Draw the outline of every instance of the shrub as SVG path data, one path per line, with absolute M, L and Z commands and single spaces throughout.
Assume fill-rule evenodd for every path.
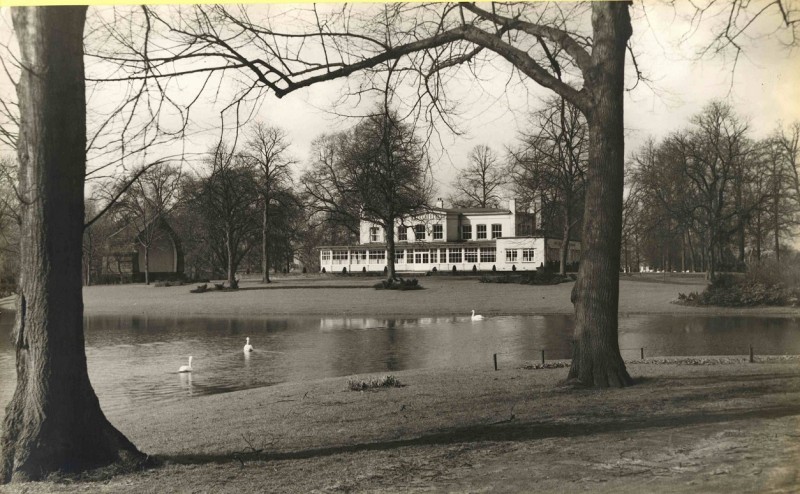
M 353 391 L 361 391 L 380 388 L 403 387 L 399 380 L 399 379 L 392 375 L 385 375 L 387 376 L 373 378 L 365 380 L 361 380 L 356 378 L 352 378 L 348 380 L 348 388 Z
M 403 291 L 408 290 L 414 290 L 423 289 L 416 278 L 408 279 L 399 278 L 395 279 L 384 280 L 372 286 L 379 290 L 383 289 L 390 290 L 399 290 Z
M 753 265 L 744 275 L 737 275 L 727 274 L 721 275 L 702 292 L 680 293 L 677 302 L 689 305 L 706 306 L 740 307 L 761 305 L 776 306 L 797 306 L 800 302 L 800 269 L 792 264 L 782 264 L 774 260 L 770 260 Z

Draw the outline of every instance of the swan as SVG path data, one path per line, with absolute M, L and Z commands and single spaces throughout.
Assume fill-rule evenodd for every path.
M 475 311 L 473 308 L 471 318 L 472 321 L 479 321 L 484 319 L 485 318 L 481 315 L 477 315 L 476 316 Z
M 192 356 L 189 356 L 189 358 L 188 365 L 181 366 L 178 370 L 178 373 L 188 373 L 192 372 L 192 368 L 191 366 L 192 360 Z
M 252 345 L 251 345 L 249 341 L 249 337 L 246 338 L 246 343 L 243 348 L 243 351 L 246 352 L 252 352 L 254 349 Z

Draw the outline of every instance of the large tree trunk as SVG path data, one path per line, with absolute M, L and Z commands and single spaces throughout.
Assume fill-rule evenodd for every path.
M 394 218 L 391 221 L 387 222 L 387 226 L 384 227 L 387 252 L 387 279 L 392 280 L 396 277 L 395 266 L 395 249 L 394 226 Z
M 584 248 L 579 270 L 579 277 L 573 292 L 573 300 L 575 307 L 575 343 L 569 377 L 585 385 L 601 387 L 622 387 L 632 383 L 620 354 L 618 339 L 619 272 L 623 198 L 624 146 L 623 109 L 624 70 L 626 43 L 631 34 L 631 26 L 627 2 L 594 2 L 592 6 L 592 21 L 594 37 L 591 72 L 587 82 L 591 89 L 592 109 L 587 116 L 590 135 L 590 156 L 583 231 Z
M 83 56 L 83 29 L 86 7 L 26 7 L 13 9 L 13 23 L 19 42 L 23 68 L 17 88 L 21 122 L 18 149 L 21 202 L 20 276 L 14 341 L 16 357 L 17 386 L 6 411 L 1 441 L 0 479 L 4 482 L 40 479 L 53 471 L 76 471 L 120 461 L 140 461 L 143 456 L 128 439 L 107 421 L 89 381 L 84 344 L 81 275 L 86 137 Z

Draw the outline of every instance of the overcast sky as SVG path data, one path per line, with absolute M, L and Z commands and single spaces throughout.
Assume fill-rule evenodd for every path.
M 627 155 L 635 150 L 648 136 L 661 137 L 688 124 L 688 119 L 713 98 L 729 100 L 739 114 L 750 120 L 755 137 L 763 137 L 775 128 L 779 121 L 786 123 L 800 119 L 800 58 L 797 50 L 786 49 L 775 35 L 744 40 L 746 51 L 740 56 L 735 73 L 731 73 L 732 59 L 730 55 L 696 60 L 697 49 L 708 41 L 709 33 L 702 28 L 680 43 L 690 30 L 688 22 L 669 7 L 648 3 L 646 12 L 640 2 L 632 10 L 634 34 L 631 42 L 639 67 L 649 81 L 626 93 Z M 434 172 L 441 196 L 449 192 L 448 185 L 465 164 L 468 151 L 477 144 L 487 144 L 503 154 L 506 146 L 512 145 L 519 130 L 525 126 L 527 114 L 552 93 L 530 82 L 508 86 L 507 81 L 510 68 L 505 61 L 497 60 L 492 65 L 491 75 L 479 82 L 465 72 L 455 79 L 461 83 L 455 90 L 461 93 L 463 115 L 458 120 L 463 136 L 453 136 L 442 129 L 442 147 L 433 149 L 435 161 Z M 332 115 L 332 104 L 342 91 L 342 82 L 334 81 L 296 92 L 280 100 L 269 94 L 260 107 L 259 118 L 269 124 L 284 127 L 293 143 L 292 152 L 300 164 L 295 175 L 307 164 L 312 140 L 320 134 L 349 127 L 356 121 Z M 185 145 L 188 152 L 203 152 L 209 148 L 210 136 L 197 136 Z M 7 10 L 2 15 L 1 35 L 4 40 L 11 36 Z M 5 82 L 0 89 L 6 95 L 12 88 Z M 214 115 L 202 118 L 213 128 Z M 776 26 L 773 18 L 765 20 L 765 25 Z M 751 32 L 761 34 L 765 31 L 759 28 Z
M 640 68 L 650 83 L 641 83 L 626 95 L 627 154 L 635 150 L 648 136 L 661 137 L 688 124 L 689 118 L 715 97 L 732 103 L 737 112 L 750 120 L 755 137 L 763 137 L 774 129 L 779 120 L 785 123 L 800 119 L 800 57 L 798 51 L 786 49 L 776 35 L 745 40 L 746 52 L 740 56 L 735 74 L 731 72 L 733 59 L 732 55 L 696 60 L 697 49 L 708 41 L 709 33 L 703 30 L 696 32 L 684 42 L 680 42 L 689 31 L 689 23 L 669 7 L 647 5 L 647 11 L 638 3 L 632 11 L 634 32 L 632 44 Z M 509 66 L 503 61 L 496 61 L 497 77 L 476 84 L 468 73 L 459 79 L 469 85 L 464 102 L 465 113 L 459 120 L 460 128 L 467 133 L 459 137 L 443 134 L 444 154 L 439 156 L 434 171 L 441 193 L 446 196 L 447 186 L 464 165 L 469 149 L 478 144 L 487 144 L 500 151 L 513 143 L 518 130 L 525 125 L 527 112 L 552 93 L 533 84 L 506 88 Z M 303 163 L 307 162 L 311 141 L 319 134 L 350 126 L 355 122 L 331 115 L 331 104 L 341 92 L 340 82 L 329 82 L 292 94 L 280 100 L 269 95 L 261 110 L 260 117 L 269 123 L 283 127 L 289 132 L 297 158 Z M 764 24 L 775 25 L 774 19 Z

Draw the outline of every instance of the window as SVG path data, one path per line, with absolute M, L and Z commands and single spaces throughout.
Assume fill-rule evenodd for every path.
M 480 224 L 476 226 L 476 239 L 486 239 L 487 237 L 487 232 L 486 225 L 484 224 Z
M 430 252 L 428 250 L 420 251 L 422 250 L 418 250 L 414 252 L 415 259 L 415 263 L 420 264 L 428 264 L 430 260 L 429 256 Z
M 382 250 L 370 250 L 369 253 L 369 257 L 370 261 L 385 261 L 386 255 L 386 251 Z
M 496 248 L 483 248 L 480 252 L 480 262 L 489 262 L 493 263 L 496 262 Z
M 478 260 L 478 248 L 465 248 L 464 253 L 464 262 L 471 263 L 476 263 Z
M 396 250 L 395 253 L 395 262 L 402 263 L 404 262 L 404 255 L 405 251 L 403 250 Z
M 451 248 L 449 251 L 449 262 L 452 263 L 461 263 L 462 255 L 462 249 L 460 248 Z
M 398 228 L 398 241 L 407 241 L 407 228 L 403 226 L 402 226 Z
M 345 264 L 348 259 L 348 251 L 344 250 L 334 250 L 332 253 L 333 264 Z
M 321 250 L 321 260 L 324 261 L 330 261 L 331 257 L 331 251 L 329 250 Z
M 526 248 L 528 249 L 522 249 L 522 262 L 534 262 L 534 249 L 530 248 Z
M 414 251 L 411 249 L 410 248 L 407 252 L 407 258 L 406 263 L 409 264 L 414 264 L 415 261 L 414 256 Z
M 435 224 L 434 226 L 433 224 L 433 239 L 435 240 L 439 240 L 443 239 L 443 225 L 439 224 Z
M 472 226 L 469 224 L 462 224 L 461 229 L 461 236 L 462 240 L 471 240 L 472 236 Z
M 416 241 L 425 240 L 426 236 L 425 229 L 425 225 L 421 224 L 417 224 L 414 228 L 415 232 L 415 237 Z
M 377 227 L 370 227 L 369 231 L 370 237 L 370 242 L 378 242 L 380 241 L 380 237 L 379 228 Z
M 366 264 L 367 254 L 367 250 L 355 250 L 351 252 L 351 261 L 356 264 Z
M 447 257 L 446 253 L 447 253 L 446 249 L 443 248 L 438 250 L 439 254 L 438 261 L 440 263 L 446 263 L 447 261 Z
M 506 249 L 506 262 L 516 262 L 517 260 L 517 255 L 518 253 L 516 249 Z
M 492 239 L 499 238 L 502 236 L 502 224 L 492 224 Z

